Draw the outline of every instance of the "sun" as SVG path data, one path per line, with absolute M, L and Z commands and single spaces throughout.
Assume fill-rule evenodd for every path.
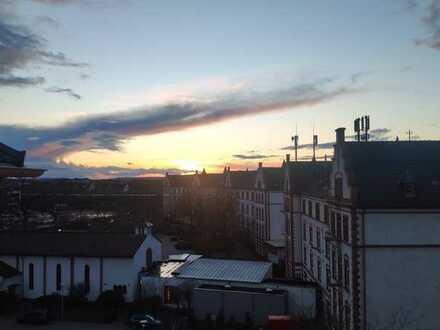
M 173 160 L 173 163 L 180 169 L 186 171 L 195 171 L 200 169 L 200 165 L 199 162 L 192 160 L 184 160 L 178 159 L 180 160 Z

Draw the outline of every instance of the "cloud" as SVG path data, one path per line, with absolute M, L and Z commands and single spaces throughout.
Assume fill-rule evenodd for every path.
M 31 64 L 40 64 L 65 67 L 87 67 L 87 63 L 73 61 L 66 57 L 65 53 L 49 51 L 46 48 L 46 40 L 32 32 L 26 26 L 8 23 L 8 16 L 0 15 L 0 78 L 2 82 L 0 86 L 17 86 L 21 87 L 28 86 L 37 85 L 45 81 L 40 77 L 18 77 L 14 75 L 14 71 L 28 68 Z
M 77 3 L 79 1 L 77 0 L 30 0 L 36 3 L 38 3 L 48 5 L 61 5 Z
M 11 75 L 0 75 L 0 86 L 7 87 L 25 87 L 39 85 L 44 83 L 46 78 L 42 77 L 19 77 Z
M 73 164 L 61 161 L 57 162 L 53 161 L 45 161 L 40 159 L 28 160 L 28 165 L 37 168 L 42 168 L 47 169 L 43 177 L 48 178 L 94 178 L 99 179 L 121 177 L 136 177 L 159 176 L 163 176 L 167 173 L 172 174 L 185 174 L 187 171 L 174 168 L 135 168 L 131 167 L 129 168 L 117 166 L 90 166 Z
M 44 25 L 55 28 L 59 28 L 61 25 L 57 20 L 49 16 L 44 15 L 36 17 L 36 23 L 39 24 Z
M 391 141 L 394 137 L 390 135 L 392 129 L 386 128 L 380 128 L 374 129 L 369 131 L 369 141 Z M 335 145 L 336 141 L 320 143 L 317 146 L 317 150 L 333 149 L 334 144 Z M 298 150 L 302 149 L 306 149 L 310 150 L 313 149 L 313 143 L 303 144 L 298 146 Z M 280 148 L 282 150 L 294 150 L 294 146 L 291 145 Z M 347 135 L 346 138 L 348 140 L 352 140 L 356 139 L 356 135 Z
M 335 142 L 327 142 L 325 143 L 319 143 L 317 146 L 317 150 L 322 149 L 332 149 Z M 304 144 L 298 145 L 298 150 L 305 149 L 313 149 L 313 144 L 311 143 L 307 144 Z M 281 150 L 294 150 L 294 146 L 290 145 L 291 146 L 286 146 L 281 148 Z
M 153 106 L 145 106 L 129 110 L 105 114 L 83 116 L 58 126 L 48 127 L 30 127 L 19 125 L 0 125 L 0 139 L 16 147 L 28 149 L 38 156 L 52 158 L 75 151 L 100 149 L 119 150 L 124 141 L 135 136 L 158 134 L 163 132 L 178 131 L 241 117 L 282 110 L 301 108 L 323 103 L 344 95 L 358 91 L 346 86 L 337 86 L 330 80 L 324 79 L 314 82 L 293 84 L 283 88 L 260 90 L 250 90 L 232 93 L 201 100 L 194 99 L 182 102 L 171 102 Z M 38 137 L 38 139 L 29 140 L 29 137 Z
M 425 8 L 421 8 L 424 13 L 420 19 L 426 30 L 428 35 L 423 38 L 419 38 L 415 39 L 416 45 L 421 45 L 429 47 L 436 50 L 440 50 L 440 0 L 432 0 Z M 420 6 L 414 1 L 412 1 L 411 11 L 412 9 L 413 11 Z
M 371 72 L 358 72 L 351 75 L 351 80 L 353 84 L 357 83 L 367 75 L 371 74 L 369 73 Z
M 72 89 L 68 88 L 50 87 L 52 88 L 46 88 L 45 91 L 51 93 L 64 93 L 69 96 L 77 100 L 81 100 L 81 96 L 73 91 Z
M 255 154 L 236 154 L 232 157 L 239 159 L 246 160 L 261 159 L 265 159 L 270 158 L 277 157 L 280 155 L 273 155 Z

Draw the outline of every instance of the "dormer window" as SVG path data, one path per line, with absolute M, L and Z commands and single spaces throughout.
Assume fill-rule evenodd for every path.
M 404 173 L 401 176 L 400 182 L 400 186 L 401 192 L 405 198 L 412 198 L 416 197 L 416 181 L 410 169 L 406 169 Z
M 416 188 L 415 183 L 404 183 L 403 186 L 403 192 L 406 198 L 414 198 L 416 195 Z

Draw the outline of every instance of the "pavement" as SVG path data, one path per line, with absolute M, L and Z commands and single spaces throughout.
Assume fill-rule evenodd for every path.
M 35 325 L 19 324 L 13 319 L 8 319 L 0 318 L 0 329 L 5 330 L 13 329 L 18 330 L 36 329 L 43 330 L 101 330 L 127 330 L 128 328 L 124 323 L 120 322 L 115 322 L 108 324 L 89 323 L 77 322 L 53 322 L 46 325 Z

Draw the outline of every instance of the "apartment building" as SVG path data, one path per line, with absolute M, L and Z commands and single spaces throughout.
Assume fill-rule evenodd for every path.
M 285 173 L 285 197 L 288 247 L 286 267 L 288 276 L 313 281 L 320 284 L 329 321 L 340 329 L 385 329 L 399 323 L 404 329 L 435 329 L 440 327 L 436 311 L 440 295 L 436 294 L 440 269 L 433 261 L 440 257 L 440 241 L 436 235 L 440 227 L 440 141 L 411 141 L 351 142 L 345 141 L 345 128 L 338 128 L 336 132 L 335 154 L 329 170 L 317 162 L 309 164 L 289 163 Z M 327 181 L 322 174 L 328 171 L 329 175 Z

